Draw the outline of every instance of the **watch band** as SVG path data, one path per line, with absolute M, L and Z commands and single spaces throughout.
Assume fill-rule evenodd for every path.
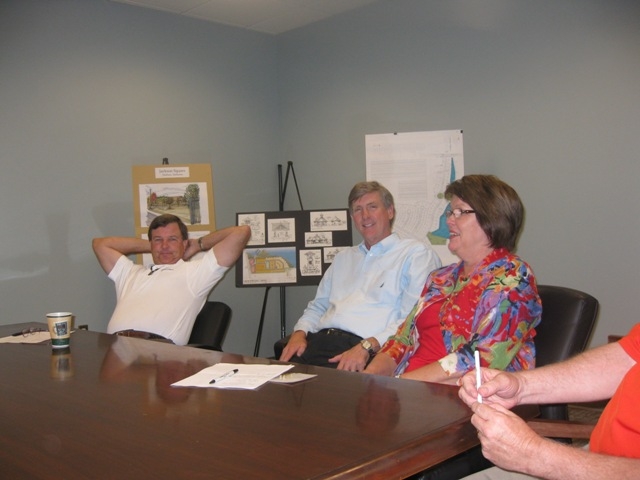
M 365 339 L 360 342 L 360 344 L 368 353 L 370 357 L 373 357 L 375 354 L 375 352 L 371 343 L 371 342 Z

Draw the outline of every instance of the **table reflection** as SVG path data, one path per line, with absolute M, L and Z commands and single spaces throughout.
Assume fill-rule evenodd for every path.
M 66 380 L 74 376 L 75 372 L 73 360 L 70 347 L 68 347 L 61 349 L 53 349 L 51 356 L 51 377 L 57 380 Z
M 356 424 L 365 435 L 381 436 L 395 429 L 399 422 L 401 409 L 400 401 L 397 390 L 378 383 L 373 376 L 368 382 L 365 393 L 359 399 L 356 409 Z
M 222 354 L 223 361 L 210 351 L 193 348 L 176 348 L 174 345 L 128 337 L 117 337 L 108 350 L 102 363 L 100 374 L 100 381 L 139 384 L 144 390 L 142 410 L 146 414 L 169 416 L 192 414 L 198 414 L 209 397 L 216 394 L 210 389 L 182 388 L 171 387 L 172 384 L 191 375 L 219 361 L 234 363 L 242 363 L 243 356 L 231 354 Z

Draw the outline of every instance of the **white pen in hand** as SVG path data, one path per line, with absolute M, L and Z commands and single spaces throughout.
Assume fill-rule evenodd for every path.
M 213 379 L 209 382 L 209 384 L 213 384 L 219 382 L 232 376 L 238 372 L 240 370 L 236 369 L 232 369 L 234 370 L 229 371 L 218 377 Z
M 476 381 L 476 387 L 478 391 L 481 385 L 481 375 L 480 358 L 479 351 L 475 349 L 474 356 L 475 363 Z M 482 403 L 483 401 L 482 397 L 480 393 L 477 394 L 477 399 L 478 403 Z

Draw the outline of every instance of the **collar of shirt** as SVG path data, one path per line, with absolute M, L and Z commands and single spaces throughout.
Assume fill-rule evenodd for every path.
M 393 247 L 400 239 L 397 233 L 392 233 L 386 237 L 382 240 L 374 245 L 373 244 L 368 251 L 364 243 L 364 241 L 359 244 L 360 251 L 366 255 L 368 254 L 376 256 L 383 254 Z
M 155 264 L 149 266 L 149 271 L 148 276 L 150 276 L 159 271 L 169 270 L 173 270 L 173 264 L 167 264 L 155 265 Z

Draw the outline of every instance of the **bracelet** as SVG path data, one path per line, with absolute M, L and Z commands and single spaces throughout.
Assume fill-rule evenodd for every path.
M 198 240 L 198 244 L 201 251 L 205 251 L 205 247 L 204 249 L 202 242 L 202 237 L 199 237 Z

